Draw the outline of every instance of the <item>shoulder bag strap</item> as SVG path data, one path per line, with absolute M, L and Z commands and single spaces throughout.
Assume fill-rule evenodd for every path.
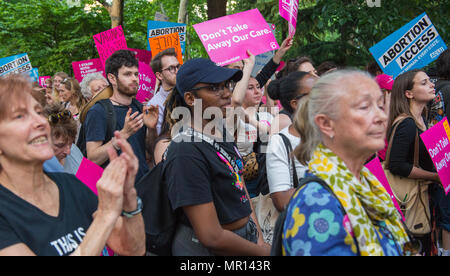
M 293 155 L 291 154 L 293 150 L 292 147 L 292 146 L 288 138 L 284 134 L 280 133 L 277 134 L 282 137 L 287 152 L 288 162 L 290 168 L 291 184 L 292 182 L 294 188 L 297 188 L 299 183 L 298 180 L 298 178 L 295 166 L 295 160 Z
M 386 158 L 384 162 L 385 166 L 385 168 L 388 168 L 390 160 L 390 155 L 392 147 L 393 141 L 397 128 L 404 120 L 408 118 L 413 118 L 409 116 L 407 116 L 403 117 L 402 115 L 402 117 L 398 117 L 394 122 L 394 128 L 390 135 L 390 137 L 388 147 L 386 153 Z M 419 147 L 418 134 L 416 130 L 415 148 L 414 157 L 414 165 L 415 167 L 417 163 L 418 165 L 418 156 L 419 152 L 418 145 Z

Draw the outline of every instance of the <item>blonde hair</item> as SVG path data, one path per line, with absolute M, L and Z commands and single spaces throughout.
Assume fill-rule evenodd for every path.
M 339 104 L 336 104 L 339 100 L 351 87 L 345 85 L 345 81 L 349 78 L 353 79 L 358 76 L 372 78 L 367 73 L 357 70 L 339 70 L 325 75 L 317 81 L 308 96 L 300 101 L 294 121 L 294 125 L 300 136 L 301 142 L 293 152 L 301 164 L 306 165 L 311 158 L 313 153 L 319 144 L 322 143 L 322 134 L 319 128 L 314 121 L 317 115 L 323 114 L 334 120 L 338 119 L 340 111 Z

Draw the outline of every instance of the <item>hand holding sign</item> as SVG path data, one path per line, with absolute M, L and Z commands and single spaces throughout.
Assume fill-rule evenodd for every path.
M 152 53 L 153 57 L 154 56 L 163 51 L 170 48 L 174 48 L 177 55 L 177 58 L 180 64 L 183 64 L 182 54 L 179 34 L 177 33 L 173 33 L 169 34 L 155 37 L 149 38 L 149 42 Z

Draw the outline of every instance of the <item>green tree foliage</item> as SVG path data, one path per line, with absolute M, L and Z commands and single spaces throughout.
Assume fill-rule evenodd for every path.
M 300 0 L 299 15 L 294 47 L 289 51 L 287 58 L 303 55 L 309 55 L 317 64 L 326 60 L 331 60 L 341 65 L 362 66 L 373 61 L 368 49 L 417 16 L 426 11 L 446 43 L 450 42 L 449 0 L 381 0 L 381 7 L 369 7 L 366 0 Z M 92 36 L 111 27 L 111 19 L 106 9 L 95 0 L 81 0 L 81 6 L 68 7 L 67 0 L 2 0 L 0 4 L 0 58 L 24 52 L 29 54 L 33 67 L 39 68 L 40 75 L 51 75 L 61 70 L 73 74 L 71 63 L 75 61 L 97 58 L 98 54 Z M 123 28 L 130 48 L 147 49 L 146 33 L 148 20 L 154 20 L 155 13 L 164 11 L 171 22 L 177 22 L 180 0 L 125 0 Z M 287 36 L 287 22 L 278 15 L 278 0 L 227 0 L 227 15 L 255 8 L 258 8 L 267 22 L 277 25 L 277 39 L 280 43 Z M 208 6 L 206 0 L 189 0 L 187 14 L 187 58 L 208 56 L 192 25 L 206 21 L 208 17 Z

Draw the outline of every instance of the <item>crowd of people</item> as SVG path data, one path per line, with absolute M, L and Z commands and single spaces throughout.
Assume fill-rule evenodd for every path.
M 144 204 L 136 191 L 136 184 L 155 168 L 161 168 L 161 181 L 167 188 L 167 199 L 178 221 L 170 243 L 171 254 L 176 256 L 231 255 L 265 256 L 271 254 L 272 243 L 280 234 L 282 255 L 435 255 L 450 256 L 450 202 L 425 146 L 418 136 L 450 113 L 450 51 L 443 52 L 436 62 L 437 82 L 433 83 L 425 70 L 412 70 L 393 78 L 387 75 L 374 63 L 363 70 L 340 68 L 330 60 L 316 67 L 310 58 L 303 56 L 290 60 L 278 71 L 281 61 L 292 46 L 292 39 L 287 37 L 273 57 L 257 75 L 252 75 L 256 58 L 250 51 L 246 59 L 221 67 L 204 58 L 190 59 L 181 66 L 173 49 L 168 49 L 154 56 L 150 65 L 158 81 L 153 97 L 147 102 L 141 103 L 135 99 L 139 86 L 139 65 L 134 53 L 127 50 L 116 51 L 105 62 L 105 76 L 96 73 L 85 76 L 81 83 L 64 72 L 58 72 L 42 87 L 19 75 L 0 77 L 0 255 L 107 255 L 109 251 L 117 255 L 153 255 L 146 242 Z M 391 175 L 418 181 L 422 209 L 427 217 L 427 225 L 409 224 L 412 219 L 408 209 L 402 208 L 406 221 L 381 183 L 364 165 L 377 157 Z M 75 176 L 84 157 L 104 168 L 95 194 Z M 281 233 L 275 231 L 277 218 L 281 226 Z

